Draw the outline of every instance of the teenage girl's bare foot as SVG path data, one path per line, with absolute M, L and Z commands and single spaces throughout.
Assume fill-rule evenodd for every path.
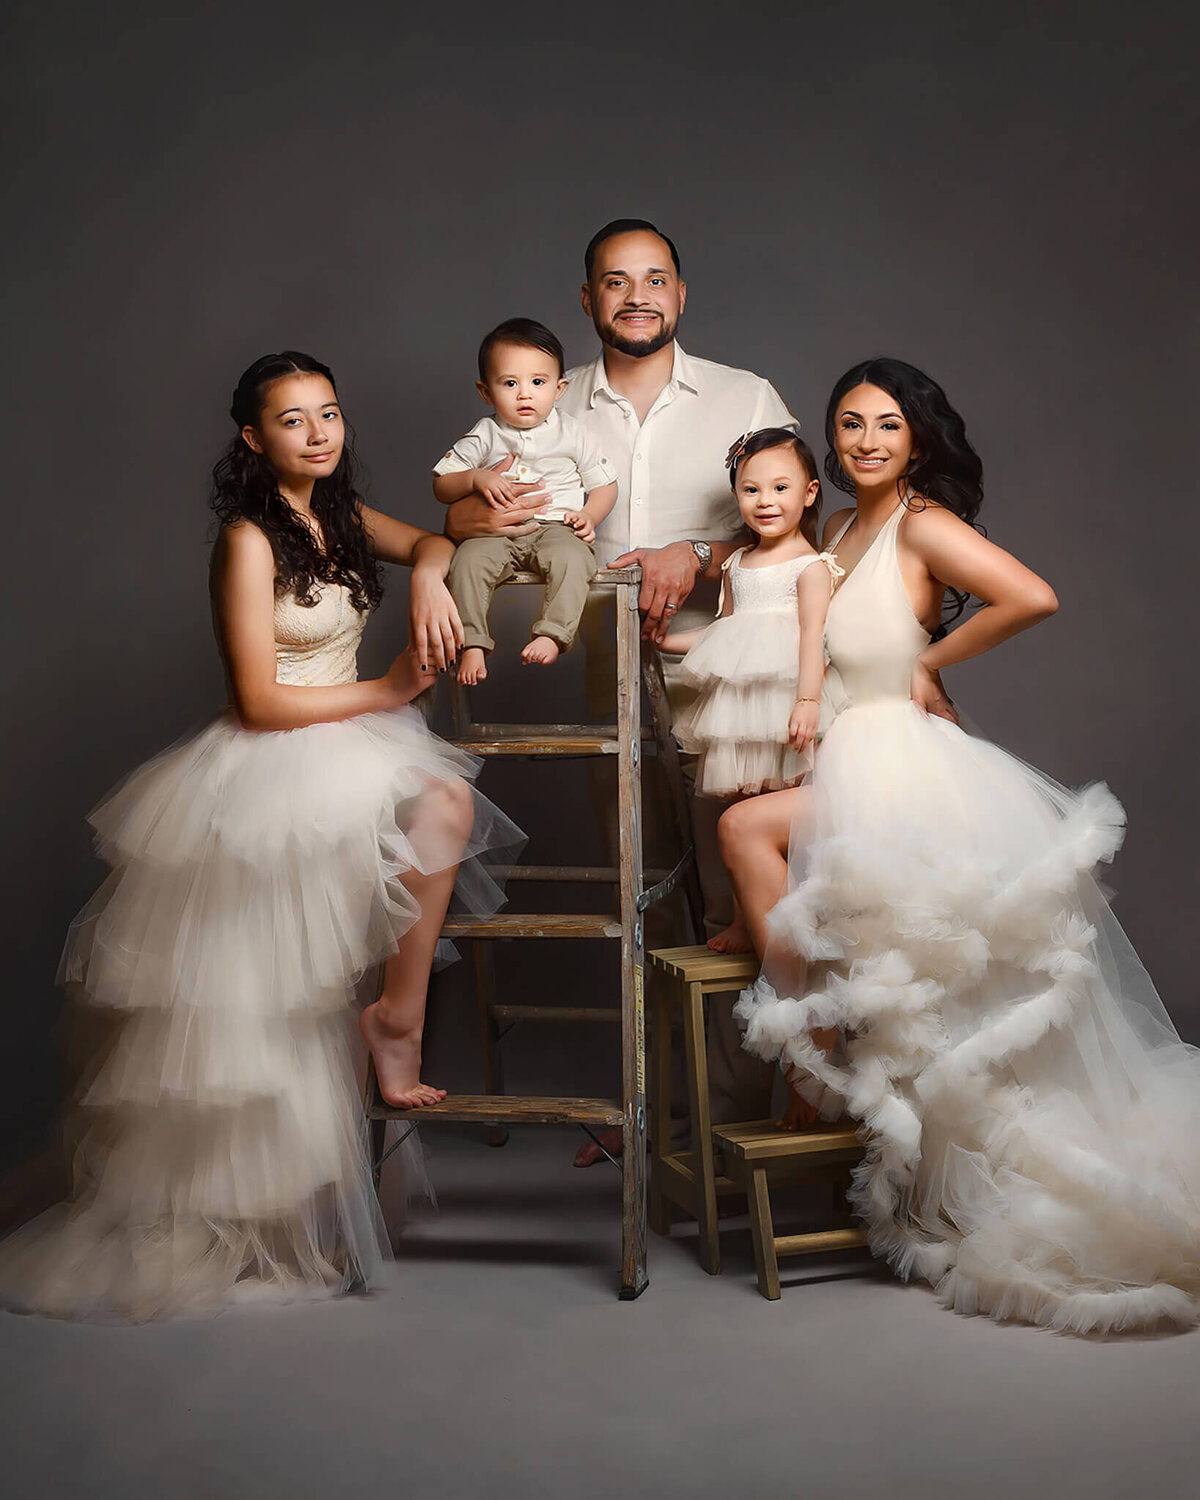
M 604 1152 L 596 1141 L 590 1140 L 577 1150 L 573 1163 L 574 1167 L 588 1167 L 606 1159 Z M 623 1152 L 623 1131 L 620 1126 L 606 1128 L 598 1132 L 598 1140 L 609 1154 L 619 1158 Z
M 546 636 L 535 636 L 525 647 L 521 653 L 521 660 L 526 664 L 537 664 L 546 665 L 553 664 L 560 654 L 560 648 L 556 642 Z
M 460 685 L 476 685 L 487 678 L 486 653 L 480 648 L 471 647 L 464 650 L 460 659 L 457 680 Z
M 377 1000 L 359 1014 L 359 1027 L 373 1057 L 381 1095 L 386 1102 L 394 1107 L 414 1108 L 437 1103 L 446 1097 L 446 1091 L 420 1082 L 421 1050 L 420 1031 L 398 1032 L 388 1026 L 380 1012 L 380 1004 Z
M 753 952 L 753 944 L 742 919 L 739 915 L 727 928 L 715 934 L 707 940 L 707 947 L 716 952 L 737 954 Z

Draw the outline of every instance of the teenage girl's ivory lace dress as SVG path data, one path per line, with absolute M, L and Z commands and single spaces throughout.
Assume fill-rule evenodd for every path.
M 338 1293 L 368 1283 L 387 1250 L 364 1153 L 361 1106 L 352 1075 L 350 1002 L 353 983 L 417 919 L 418 908 L 401 883 L 405 871 L 442 869 L 458 858 L 433 819 L 419 817 L 419 798 L 429 783 L 473 775 L 474 763 L 429 733 L 414 707 L 279 732 L 247 733 L 228 714 L 138 770 L 91 814 L 99 850 L 113 871 L 71 928 L 59 976 L 84 1004 L 120 1023 L 82 1098 L 83 1133 L 75 1161 L 75 1198 L 21 1231 L 0 1250 L 0 1285 L 8 1304 L 63 1315 L 141 1318 L 208 1310 L 234 1299 Z M 356 650 L 365 623 L 344 587 L 323 586 L 314 608 L 283 596 L 274 608 L 278 682 L 330 686 L 356 681 Z M 522 842 L 513 824 L 476 793 L 476 819 L 456 889 L 456 902 L 474 913 L 495 909 L 500 894 L 473 855 Z
M 798 752 L 787 743 L 789 719 L 796 699 L 800 636 L 797 595 L 798 578 L 810 565 L 820 561 L 834 579 L 842 574 L 830 553 L 809 554 L 762 567 L 742 566 L 743 547 L 726 560 L 723 586 L 732 589 L 732 614 L 719 616 L 704 631 L 685 656 L 679 677 L 698 690 L 697 697 L 678 715 L 673 730 L 683 750 L 700 756 L 695 789 L 705 795 L 724 797 L 780 789 L 796 785 L 811 768 L 811 754 Z
M 864 1124 L 867 1153 L 852 1194 L 873 1250 L 905 1277 L 922 1276 L 957 1311 L 1023 1319 L 1067 1332 L 1102 1332 L 1196 1322 L 1200 1299 L 1200 1053 L 1182 1042 L 1093 878 L 1122 841 L 1123 809 L 1101 784 L 1071 794 L 998 748 L 916 708 L 909 698 L 912 667 L 929 638 L 913 615 L 896 558 L 901 506 L 835 594 L 827 616 L 828 693 L 836 714 L 816 755 L 811 806 L 794 824 L 789 892 L 770 915 L 771 940 L 761 978 L 738 1005 L 751 1051 L 810 1071 L 827 1116 L 847 1110 Z M 845 1060 L 828 1059 L 810 1041 L 813 1026 L 844 1030 Z M 792 982 L 796 954 L 813 964 L 803 986 Z

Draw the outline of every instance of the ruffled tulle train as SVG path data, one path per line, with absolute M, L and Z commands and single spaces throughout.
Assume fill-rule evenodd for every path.
M 430 873 L 456 862 L 460 848 L 446 809 L 474 797 L 474 821 L 454 897 L 459 909 L 493 911 L 502 897 L 479 855 L 520 845 L 515 825 L 463 784 L 475 764 L 428 732 L 416 711 L 405 709 L 279 733 L 247 734 L 226 716 L 138 770 L 92 814 L 99 850 L 114 870 L 71 928 L 59 977 L 90 1014 L 110 1017 L 112 1038 L 83 1090 L 73 1200 L 28 1226 L 0 1252 L 0 1283 L 9 1304 L 58 1314 L 142 1318 L 214 1309 L 233 1299 L 334 1294 L 369 1284 L 388 1249 L 367 1166 L 352 1055 L 352 988 L 359 975 L 389 952 L 420 913 L 401 880 L 408 871 Z
M 1092 876 L 1120 845 L 1124 813 L 1104 786 L 1072 795 L 999 749 L 896 698 L 846 709 L 827 732 L 793 835 L 793 886 L 770 917 L 771 941 L 762 977 L 738 1005 L 750 1050 L 812 1074 L 809 1093 L 829 1118 L 847 1110 L 865 1125 L 866 1159 L 857 1172 L 852 1199 L 874 1249 L 903 1277 L 922 1276 L 957 1311 L 1020 1319 L 1079 1334 L 1194 1323 L 1200 1308 L 1200 1055 L 1181 1041 Z M 845 1053 L 827 1057 L 811 1043 L 812 1027 L 841 1028 Z

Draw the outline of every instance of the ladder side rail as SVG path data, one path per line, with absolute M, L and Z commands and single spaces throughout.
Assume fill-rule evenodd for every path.
M 617 646 L 618 802 L 621 940 L 623 1152 L 622 1175 L 622 1258 L 621 1299 L 636 1298 L 647 1286 L 646 1255 L 647 1234 L 644 982 L 643 918 L 637 907 L 643 884 L 641 695 L 639 591 L 641 570 L 618 591 Z

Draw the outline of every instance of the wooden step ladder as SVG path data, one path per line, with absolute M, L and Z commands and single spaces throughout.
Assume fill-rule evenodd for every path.
M 632 1300 L 646 1288 L 646 1068 L 643 953 L 643 912 L 682 885 L 694 927 L 700 931 L 701 907 L 686 789 L 673 738 L 660 661 L 655 651 L 641 648 L 638 600 L 642 573 L 638 568 L 598 570 L 593 586 L 616 589 L 617 713 L 616 724 L 480 724 L 471 717 L 467 694 L 451 681 L 455 745 L 481 758 L 616 757 L 618 775 L 618 863 L 615 867 L 515 865 L 499 872 L 516 882 L 613 884 L 618 888 L 618 913 L 549 914 L 508 912 L 484 918 L 449 917 L 443 928 L 444 937 L 471 942 L 483 1047 L 485 1094 L 452 1096 L 419 1110 L 396 1109 L 382 1101 L 372 1067 L 368 1072 L 366 1104 L 376 1181 L 383 1159 L 400 1141 L 385 1148 L 387 1121 L 404 1120 L 412 1127 L 441 1120 L 487 1123 L 492 1144 L 503 1145 L 509 1124 L 576 1123 L 595 1141 L 599 1130 L 620 1125 L 623 1131 L 621 1300 Z M 621 1023 L 622 1059 L 621 1099 L 510 1096 L 504 1090 L 500 1043 L 515 1024 L 533 1021 Z M 570 1007 L 497 1003 L 492 945 L 496 940 L 600 939 L 620 942 L 620 1005 Z M 642 824 L 644 747 L 652 742 L 661 765 L 679 841 L 679 857 L 671 871 L 654 871 L 650 887 L 644 885 Z M 641 689 L 648 695 L 651 724 L 643 731 Z M 542 585 L 534 574 L 521 573 L 511 583 Z

